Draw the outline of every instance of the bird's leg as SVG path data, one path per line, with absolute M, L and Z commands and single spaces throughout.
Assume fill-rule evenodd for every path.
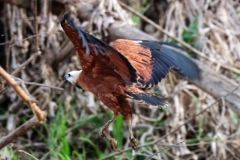
M 110 142 L 111 148 L 115 151 L 116 151 L 118 147 L 118 145 L 117 141 L 113 138 L 112 138 L 108 129 L 109 126 L 112 121 L 114 121 L 117 116 L 121 111 L 121 109 L 117 99 L 113 94 L 109 93 L 99 93 L 98 96 L 101 101 L 113 111 L 113 118 L 108 121 L 101 129 L 99 133 L 100 138 L 106 137 L 105 138 Z
M 114 121 L 118 114 L 114 114 L 112 119 L 111 119 L 103 126 L 99 132 L 99 134 L 100 138 L 101 138 L 105 137 L 110 143 L 111 147 L 113 151 L 116 151 L 118 147 L 118 141 L 117 143 L 116 139 L 112 138 L 108 129 L 109 126 L 112 121 Z
M 128 127 L 129 131 L 130 144 L 132 148 L 132 149 L 136 150 L 136 149 L 138 145 L 137 141 L 133 134 L 132 127 L 132 116 L 130 119 L 129 116 L 125 116 L 127 117 L 124 116 L 126 122 L 127 122 Z
M 138 146 L 137 141 L 133 134 L 132 127 L 132 112 L 131 108 L 128 103 L 129 102 L 125 101 L 126 102 L 121 105 L 122 109 L 121 115 L 122 114 L 128 126 L 129 132 L 130 144 L 132 148 L 132 149 L 136 150 L 137 146 Z
M 114 112 L 113 117 L 112 119 L 111 119 L 105 124 L 104 125 L 99 132 L 100 139 L 101 138 L 106 137 L 108 134 L 110 137 L 110 133 L 108 129 L 108 128 L 110 124 L 111 123 L 115 120 L 118 114 L 115 114 Z

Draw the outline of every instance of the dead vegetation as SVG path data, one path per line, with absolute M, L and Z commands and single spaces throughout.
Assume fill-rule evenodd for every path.
M 12 133 L 16 132 L 17 128 L 34 116 L 30 109 L 26 107 L 30 102 L 36 104 L 47 113 L 46 123 L 27 132 L 22 137 L 14 136 L 14 141 L 0 151 L 0 157 L 4 159 L 30 159 L 29 154 L 40 159 L 109 159 L 113 157 L 120 159 L 240 159 L 240 129 L 239 123 L 240 107 L 240 92 L 238 86 L 240 74 L 240 6 L 238 1 L 230 0 L 194 0 L 172 1 L 164 0 L 160 1 L 128 0 L 121 1 L 156 23 L 156 26 L 137 17 L 131 12 L 127 11 L 115 0 L 105 0 L 98 3 L 94 0 L 88 1 L 65 1 L 61 0 L 45 1 L 37 1 L 37 5 L 22 0 L 21 6 L 13 0 L 0 0 L 2 4 L 0 14 L 3 25 L 2 32 L 5 36 L 4 41 L 0 42 L 1 56 L 6 54 L 5 61 L 0 64 L 17 81 L 19 86 L 25 91 L 30 98 L 29 103 L 17 96 L 17 92 L 10 87 L 3 76 L 1 77 L 0 114 L 1 129 L 0 131 L 1 141 Z M 61 80 L 62 75 L 72 70 L 80 69 L 80 64 L 72 44 L 64 34 L 59 24 L 65 12 L 70 12 L 79 18 L 79 25 L 87 31 L 104 40 L 110 42 L 116 38 L 124 38 L 157 39 L 176 42 L 176 38 L 181 40 L 179 44 L 185 46 L 190 55 L 215 72 L 206 72 L 203 83 L 193 83 L 171 74 L 150 92 L 167 97 L 169 101 L 168 108 L 160 110 L 143 104 L 131 103 L 134 112 L 133 119 L 134 133 L 139 140 L 140 148 L 133 153 L 129 148 L 128 135 L 120 132 L 126 131 L 126 125 L 122 122 L 121 117 L 116 120 L 112 129 L 114 135 L 120 143 L 119 152 L 113 153 L 107 143 L 103 140 L 98 138 L 99 124 L 106 122 L 111 116 L 108 109 L 90 93 L 77 89 Z M 130 24 L 150 34 L 146 35 L 140 31 L 132 30 Z M 219 77 L 225 77 L 212 85 L 212 77 Z M 189 48 L 182 42 L 186 42 L 194 48 Z M 195 47 L 200 53 L 194 51 Z M 229 98 L 233 93 L 235 97 Z M 215 88 L 209 88 L 214 84 Z M 213 94 L 213 90 L 219 94 Z M 210 85 L 205 88 L 204 84 Z M 223 85 L 227 82 L 229 86 Z M 230 96 L 220 98 L 224 95 Z

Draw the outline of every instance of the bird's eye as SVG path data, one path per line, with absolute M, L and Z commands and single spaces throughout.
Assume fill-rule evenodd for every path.
M 69 77 L 72 75 L 68 74 Z

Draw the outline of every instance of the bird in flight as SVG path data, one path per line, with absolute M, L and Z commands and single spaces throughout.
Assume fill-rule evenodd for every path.
M 66 34 L 72 42 L 77 50 L 82 68 L 82 70 L 76 71 L 72 71 L 62 77 L 63 79 L 68 81 L 75 85 L 75 86 L 91 92 L 103 102 L 108 107 L 113 111 L 113 118 L 108 121 L 101 129 L 99 133 L 100 137 L 105 137 L 110 143 L 112 149 L 116 150 L 118 146 L 116 140 L 112 138 L 108 129 L 111 122 L 120 114 L 122 114 L 128 126 L 129 132 L 130 143 L 133 149 L 137 149 L 137 141 L 133 134 L 132 127 L 132 112 L 127 100 L 128 98 L 154 106 L 161 106 L 165 105 L 165 100 L 145 91 L 145 90 L 158 84 L 162 79 L 166 77 L 170 69 L 177 71 L 181 75 L 190 79 L 200 79 L 200 71 L 198 67 L 191 59 L 175 50 L 182 48 L 172 43 L 165 42 L 142 40 L 135 40 L 119 39 L 114 42 L 112 46 L 96 38 L 90 34 L 83 31 L 76 25 L 73 18 L 70 14 L 66 14 L 61 22 L 61 25 Z

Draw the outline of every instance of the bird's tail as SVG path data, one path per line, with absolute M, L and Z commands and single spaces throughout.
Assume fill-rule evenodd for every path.
M 166 100 L 165 102 L 164 98 L 160 98 L 151 93 L 146 92 L 140 89 L 134 87 L 130 87 L 132 88 L 124 89 L 125 94 L 130 98 L 135 100 L 139 102 L 145 102 L 147 104 L 155 106 L 165 106 L 166 104 Z

